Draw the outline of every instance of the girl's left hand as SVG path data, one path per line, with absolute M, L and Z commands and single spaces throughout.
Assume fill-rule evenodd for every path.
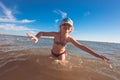
M 100 58 L 106 61 L 107 61 L 111 60 L 106 57 L 102 55 L 100 55 Z

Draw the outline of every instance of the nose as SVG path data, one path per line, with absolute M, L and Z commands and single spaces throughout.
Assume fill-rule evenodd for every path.
M 66 27 L 64 27 L 64 30 L 68 30 L 68 28 Z

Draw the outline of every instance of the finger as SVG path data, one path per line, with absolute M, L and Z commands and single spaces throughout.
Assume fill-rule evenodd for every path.
M 27 33 L 26 35 L 30 38 L 32 38 L 31 34 Z
M 31 40 L 36 40 L 33 38 L 31 38 Z
M 108 62 L 110 59 L 106 58 Z
M 106 57 L 103 57 L 107 60 L 110 60 Z
M 26 33 L 27 36 L 30 36 L 30 33 Z
M 109 61 L 109 59 L 105 57 L 104 59 L 108 61 Z
M 106 61 L 108 61 L 110 60 L 106 57 L 102 55 L 101 54 L 102 59 Z
M 38 41 L 37 40 L 33 43 L 37 44 Z
M 29 33 L 27 33 L 27 36 L 32 37 L 33 35 Z

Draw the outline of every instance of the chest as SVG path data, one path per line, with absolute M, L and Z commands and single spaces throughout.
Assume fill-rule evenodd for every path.
M 64 46 L 66 45 L 68 41 L 68 37 L 66 37 L 56 36 L 54 39 L 54 44 Z

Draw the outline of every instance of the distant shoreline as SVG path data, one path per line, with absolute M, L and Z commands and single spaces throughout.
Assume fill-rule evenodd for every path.
M 77 40 L 79 41 L 90 42 L 94 42 L 103 43 L 107 43 L 116 44 L 120 44 L 119 42 L 107 42 L 101 41 L 97 41 L 85 40 Z M 24 35 L 20 35 L 8 34 L 4 34 L 0 33 L 0 37 L 2 35 L 11 36 L 15 36 L 24 37 L 28 37 Z M 41 37 L 44 38 L 53 39 L 53 37 Z

